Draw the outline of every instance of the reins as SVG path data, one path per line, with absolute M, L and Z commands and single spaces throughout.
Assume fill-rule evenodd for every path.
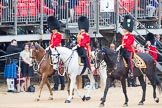
M 40 66 L 45 59 L 44 60 L 46 53 L 46 51 L 39 63 L 36 59 L 37 58 L 33 59 L 35 61 L 36 65 L 36 66 L 33 64 L 33 70 L 37 72 L 39 71 L 40 67 Z M 35 67 L 37 66 L 37 68 Z
M 68 72 L 68 66 L 72 58 L 72 56 L 74 54 L 74 51 L 72 51 L 71 55 L 65 61 L 63 64 L 67 63 L 67 66 L 65 67 L 65 66 L 62 66 L 63 68 L 65 68 L 66 71 L 63 72 L 63 74 L 60 74 L 59 70 L 58 70 L 58 73 L 60 76 L 64 76 L 65 75 L 65 72 Z M 57 48 L 54 49 L 57 51 L 58 55 L 60 55 L 60 53 L 58 52 Z M 59 68 L 59 63 L 57 63 Z M 60 59 L 60 57 L 58 59 Z M 58 60 L 58 61 L 60 61 Z M 68 62 L 68 63 L 67 62 Z

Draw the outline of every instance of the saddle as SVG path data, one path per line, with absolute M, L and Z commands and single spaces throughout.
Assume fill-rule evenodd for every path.
M 84 61 L 82 57 L 78 57 L 78 61 L 80 66 L 84 66 Z M 91 67 L 95 65 L 91 63 L 90 65 Z
M 136 54 L 134 54 L 134 59 L 133 59 L 135 67 L 140 68 L 146 68 L 146 65 L 142 58 L 140 57 Z M 125 67 L 128 67 L 128 65 L 125 59 L 124 58 L 123 56 L 123 60 Z

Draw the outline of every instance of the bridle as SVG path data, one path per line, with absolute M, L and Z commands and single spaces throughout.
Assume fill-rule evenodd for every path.
M 67 63 L 68 61 L 68 65 L 65 67 L 66 66 L 61 66 L 67 70 L 63 72 L 65 73 L 61 74 L 60 74 L 59 69 L 56 70 L 58 70 L 58 74 L 61 76 L 64 76 L 66 71 L 67 73 L 68 71 L 68 66 L 72 58 L 72 56 L 74 52 L 73 50 L 71 54 L 66 60 L 65 60 L 63 64 Z M 57 64 L 58 69 L 60 65 L 59 63 L 61 59 L 60 58 L 60 54 L 58 50 L 57 51 L 57 47 L 55 47 L 55 51 L 58 53 L 54 54 L 51 55 L 56 56 L 57 60 L 58 58 L 57 62 L 53 63 L 56 64 Z M 57 56 L 58 56 L 58 57 L 57 58 Z
M 98 53 L 101 52 L 101 50 L 97 49 L 94 54 L 95 58 L 95 62 L 94 65 L 95 69 L 99 69 L 99 67 L 102 68 L 100 67 L 101 65 L 103 69 L 104 67 L 105 69 L 106 65 L 103 65 L 104 61 L 103 57 L 105 53 L 103 52 L 101 53 L 101 57 L 102 56 L 100 60 L 98 57 Z
M 32 58 L 33 69 L 35 72 L 39 72 L 40 66 L 45 59 L 46 51 L 45 53 L 39 62 L 38 60 L 37 62 L 36 57 L 30 56 L 30 58 Z M 36 49 L 38 48 L 35 48 L 37 54 L 38 53 L 40 52 Z M 29 55 L 32 55 L 33 49 L 29 49 L 31 50 L 31 54 Z

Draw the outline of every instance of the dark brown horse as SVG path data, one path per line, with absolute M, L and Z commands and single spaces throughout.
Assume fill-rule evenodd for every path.
M 128 106 L 128 99 L 126 87 L 126 82 L 125 80 L 128 76 L 128 68 L 126 68 L 123 61 L 123 57 L 116 52 L 112 50 L 109 48 L 105 48 L 100 51 L 99 51 L 97 55 L 98 59 L 98 63 L 102 60 L 104 60 L 107 64 L 108 67 L 112 67 L 112 71 L 111 72 L 108 76 L 107 78 L 106 85 L 104 92 L 104 95 L 102 99 L 100 100 L 102 101 L 100 105 L 103 106 L 106 100 L 106 96 L 109 88 L 110 88 L 111 83 L 116 79 L 121 81 L 123 91 L 125 98 L 124 106 Z M 144 75 L 146 75 L 150 81 L 152 85 L 153 89 L 153 97 L 156 102 L 159 102 L 159 98 L 156 95 L 156 85 L 159 89 L 159 91 L 162 91 L 162 86 L 160 81 L 155 70 L 156 68 L 155 64 L 154 63 L 154 59 L 148 54 L 144 53 L 140 53 L 136 55 L 140 56 L 143 59 L 147 67 L 148 68 L 142 69 L 136 68 L 135 66 L 134 71 L 135 76 L 137 76 L 140 83 L 143 91 L 142 95 L 142 99 L 140 100 L 139 105 L 143 105 L 145 100 L 146 88 L 146 84 L 144 80 Z

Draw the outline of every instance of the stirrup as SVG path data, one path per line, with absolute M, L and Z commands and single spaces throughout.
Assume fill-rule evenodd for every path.
M 129 72 L 128 75 L 129 78 L 133 79 L 134 77 L 134 76 L 132 72 Z

